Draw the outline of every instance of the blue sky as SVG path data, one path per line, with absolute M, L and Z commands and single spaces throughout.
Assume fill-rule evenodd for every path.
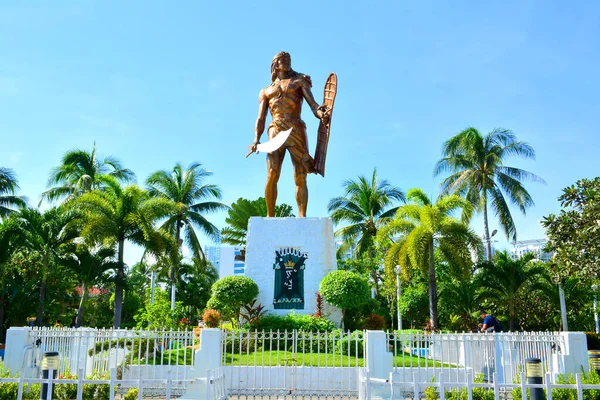
M 141 185 L 151 172 L 197 161 L 215 173 L 209 181 L 220 185 L 227 205 L 240 197 L 255 198 L 263 195 L 266 167 L 264 154 L 245 159 L 246 146 L 252 142 L 260 89 L 270 83 L 269 61 L 280 50 L 291 52 L 293 69 L 312 76 L 315 97 L 320 103 L 324 81 L 330 72 L 337 72 L 339 83 L 325 177 L 310 175 L 308 216 L 326 216 L 328 199 L 341 194 L 341 182 L 378 171 L 379 176 L 406 190 L 418 186 L 435 197 L 440 182 L 431 175 L 444 141 L 470 124 L 485 133 L 495 127 L 509 128 L 537 150 L 537 161 L 509 161 L 543 177 L 548 185 L 529 184 L 536 205 L 524 217 L 514 210 L 520 240 L 544 237 L 538 220 L 557 209 L 561 189 L 580 178 L 599 176 L 600 44 L 600 4 L 596 2 L 527 1 L 485 2 L 362 2 L 332 1 L 326 2 L 66 1 L 4 2 L 0 3 L 0 165 L 15 169 L 23 193 L 36 205 L 50 172 L 67 150 L 77 147 L 90 150 L 95 140 L 99 154 L 116 156 L 137 175 Z M 291 160 L 287 157 L 280 180 L 279 201 L 295 205 Z M 312 150 L 316 141 L 317 121 L 305 106 L 304 117 Z M 210 217 L 217 226 L 224 226 L 225 213 Z M 481 219 L 474 219 L 472 227 L 481 233 Z M 136 250 L 125 255 L 129 262 L 135 262 Z M 499 248 L 509 244 L 499 235 Z

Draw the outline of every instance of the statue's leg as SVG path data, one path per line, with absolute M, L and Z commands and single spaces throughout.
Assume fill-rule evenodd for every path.
M 285 155 L 285 148 L 283 147 L 267 155 L 267 162 L 268 170 L 267 181 L 265 189 L 265 197 L 267 208 L 267 217 L 275 217 L 275 210 L 277 195 L 277 184 L 280 176 L 281 168 Z
M 299 213 L 299 217 L 306 217 L 306 213 L 308 200 L 308 190 L 306 180 L 307 175 L 307 171 L 305 167 L 297 165 L 294 171 L 294 176 L 296 187 L 296 199 L 298 207 Z
M 308 200 L 308 191 L 306 179 L 308 171 L 308 169 L 304 161 L 307 153 L 304 149 L 298 146 L 293 146 L 288 148 L 294 165 L 294 178 L 296 186 L 296 199 L 299 213 L 298 217 L 306 217 L 306 213 Z

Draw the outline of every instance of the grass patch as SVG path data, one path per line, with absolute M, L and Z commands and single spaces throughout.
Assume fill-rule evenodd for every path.
M 224 366 L 281 366 L 344 367 L 364 366 L 364 358 L 338 354 L 310 353 L 293 353 L 289 351 L 263 351 L 239 354 L 226 353 Z M 140 360 L 142 365 L 191 365 L 195 350 L 190 348 L 184 349 L 177 349 L 165 351 L 161 356 L 157 356 L 156 359 L 152 358 Z M 432 366 L 441 367 L 450 365 L 444 365 L 440 362 L 436 362 L 420 357 L 412 356 L 408 354 L 400 354 L 394 358 L 393 365 L 399 367 L 418 367 Z M 134 364 L 137 364 L 137 360 L 134 360 Z

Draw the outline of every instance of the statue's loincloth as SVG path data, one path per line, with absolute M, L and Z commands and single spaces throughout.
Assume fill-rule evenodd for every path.
M 293 128 L 288 138 L 281 148 L 277 150 L 283 158 L 286 148 L 289 152 L 295 169 L 303 169 L 308 173 L 315 173 L 314 161 L 308 152 L 308 142 L 305 123 L 300 119 L 292 120 L 276 119 L 271 122 L 268 129 L 270 138 L 277 136 L 278 133 Z M 272 135 L 272 128 L 274 132 Z

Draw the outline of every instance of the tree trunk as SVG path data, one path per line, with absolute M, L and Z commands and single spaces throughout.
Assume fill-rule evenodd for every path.
M 171 285 L 171 311 L 175 310 L 176 287 L 175 276 L 176 264 L 179 260 L 180 245 L 181 227 L 180 228 L 181 220 L 177 218 L 176 225 L 176 235 L 177 253 L 177 257 L 173 260 L 173 264 L 171 267 L 170 275 Z
M 48 258 L 46 254 L 44 254 L 42 262 L 42 278 L 40 287 L 39 298 L 39 303 L 37 317 L 37 326 L 42 326 L 42 321 L 47 287 L 46 286 L 48 271 Z
M 4 308 L 5 308 L 4 304 L 4 300 L 5 296 L 4 297 L 5 287 L 5 272 L 6 271 L 2 270 L 0 289 L 0 343 L 4 343 L 5 339 L 4 322 Z
M 514 330 L 515 311 L 515 307 L 513 302 L 511 301 L 509 305 L 509 314 L 510 318 L 509 323 L 509 331 L 513 332 Z
M 120 328 L 121 320 L 123 297 L 123 285 L 125 277 L 124 270 L 124 239 L 119 239 L 118 246 L 118 261 L 117 280 L 115 290 L 114 320 L 113 327 L 116 328 Z
M 487 204 L 487 197 L 485 192 L 484 191 L 483 198 L 483 202 L 484 230 L 484 240 L 486 248 L 486 260 L 489 261 L 491 260 L 491 239 L 489 233 L 488 215 Z
M 559 297 L 561 313 L 562 327 L 563 331 L 565 332 L 569 331 L 568 326 L 566 305 L 564 291 L 562 285 L 563 284 L 559 284 Z
M 434 257 L 434 248 L 433 237 L 429 244 L 429 296 L 430 318 L 430 322 L 434 330 L 438 330 L 437 309 L 437 290 L 436 277 Z
M 76 329 L 83 325 L 83 318 L 88 297 L 88 291 L 87 287 L 85 283 L 83 283 L 82 286 L 82 297 L 80 301 L 78 312 L 76 318 L 75 325 Z

